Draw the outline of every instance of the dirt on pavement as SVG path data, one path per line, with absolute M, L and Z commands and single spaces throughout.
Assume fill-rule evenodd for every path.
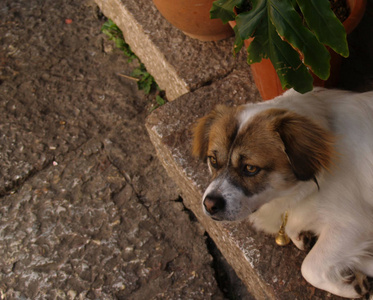
M 105 20 L 93 1 L 29 0 L 3 0 L 0 6 L 0 299 L 224 299 L 223 294 L 216 281 L 216 272 L 213 267 L 216 263 L 209 251 L 217 251 L 206 239 L 206 234 L 190 212 L 184 208 L 176 187 L 168 177 L 157 159 L 144 127 L 144 119 L 148 113 L 149 98 L 137 90 L 136 83 L 121 77 L 118 73 L 129 74 L 133 67 L 119 51 L 115 50 L 100 29 Z M 231 293 L 228 287 L 236 281 L 220 274 L 227 283 L 225 294 Z M 237 288 L 234 298 L 240 295 Z

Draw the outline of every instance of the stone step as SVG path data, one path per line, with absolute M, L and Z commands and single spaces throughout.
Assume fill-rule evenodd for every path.
M 181 96 L 176 100 L 155 111 L 148 117 L 146 125 L 151 139 L 157 150 L 157 154 L 170 177 L 180 186 L 185 205 L 194 212 L 196 216 L 205 228 L 227 260 L 247 287 L 249 292 L 257 299 L 340 299 L 313 287 L 302 278 L 300 268 L 306 253 L 299 250 L 292 244 L 285 247 L 280 247 L 275 244 L 274 237 L 255 232 L 246 221 L 238 223 L 223 224 L 215 221 L 204 215 L 201 208 L 201 198 L 209 180 L 208 167 L 191 156 L 191 141 L 192 137 L 191 128 L 198 118 L 206 114 L 217 104 L 241 104 L 259 100 L 259 96 L 255 87 L 247 84 L 252 79 L 246 69 L 233 72 L 225 78 L 217 81 L 207 87 L 203 87 L 191 93 Z
M 228 262 L 233 267 L 252 295 L 257 299 L 340 299 L 311 286 L 302 278 L 300 268 L 305 254 L 291 245 L 280 247 L 276 245 L 273 237 L 254 231 L 246 221 L 228 224 L 215 222 L 203 214 L 201 207 L 202 194 L 209 181 L 208 167 L 191 156 L 191 128 L 198 118 L 206 114 L 217 104 L 235 105 L 260 101 L 260 97 L 252 79 L 249 68 L 244 63 L 245 55 L 241 53 L 236 59 L 232 55 L 233 38 L 217 42 L 201 42 L 190 38 L 164 20 L 151 1 L 147 0 L 95 0 L 105 15 L 113 20 L 122 30 L 126 40 L 145 65 L 148 70 L 155 78 L 160 87 L 165 90 L 169 100 L 175 100 L 154 111 L 148 118 L 146 126 L 159 158 L 169 175 L 179 185 L 186 206 L 191 209 L 212 238 Z
M 106 16 L 114 21 L 123 32 L 127 43 L 145 65 L 149 73 L 153 75 L 159 86 L 166 91 L 167 98 L 171 101 L 188 92 L 193 91 L 213 81 L 226 76 L 244 62 L 245 58 L 242 54 L 235 58 L 232 53 L 234 37 L 225 40 L 214 42 L 202 42 L 191 38 L 185 35 L 179 30 L 172 26 L 164 19 L 150 0 L 94 0 Z

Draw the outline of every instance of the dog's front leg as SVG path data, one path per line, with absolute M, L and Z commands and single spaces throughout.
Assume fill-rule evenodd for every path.
M 303 262 L 302 267 L 302 274 L 305 279 L 314 286 L 339 296 L 350 298 L 358 298 L 363 296 L 369 292 L 370 284 L 367 277 L 355 267 L 354 262 L 348 255 L 348 250 L 355 246 L 351 240 L 342 239 L 339 237 L 343 236 L 343 229 L 341 234 L 340 230 L 328 230 L 321 233 L 317 242 Z
M 292 208 L 288 213 L 288 220 L 286 228 L 286 232 L 298 249 L 309 251 L 313 246 L 317 240 L 318 235 L 321 229 L 320 226 L 320 222 L 315 202 L 309 200 L 305 200 Z

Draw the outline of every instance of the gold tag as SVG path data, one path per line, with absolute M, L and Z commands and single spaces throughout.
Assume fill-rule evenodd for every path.
M 287 223 L 288 214 L 286 211 L 285 214 L 282 215 L 282 223 L 279 231 L 275 239 L 277 245 L 282 246 L 289 244 L 290 240 L 290 239 L 286 233 L 285 232 L 286 223 Z

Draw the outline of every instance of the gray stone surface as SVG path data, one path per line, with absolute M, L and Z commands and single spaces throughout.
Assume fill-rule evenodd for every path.
M 224 299 L 223 295 L 217 284 L 210 254 L 207 248 L 204 229 L 188 213 L 179 197 L 178 189 L 168 177 L 155 155 L 154 149 L 147 135 L 143 121 L 149 110 L 149 98 L 138 91 L 135 82 L 125 80 L 116 74 L 130 72 L 135 65 L 129 65 L 121 52 L 115 51 L 100 30 L 104 20 L 93 1 L 74 1 L 50 0 L 44 1 L 6 0 L 0 2 L 0 227 L 0 299 Z
M 179 202 L 166 202 L 154 203 L 150 209 L 140 199 L 122 169 L 118 169 L 110 160 L 107 148 L 113 151 L 112 145 L 106 146 L 107 141 L 92 139 L 76 150 L 57 158 L 47 167 L 32 178 L 26 181 L 16 193 L 1 199 L 0 214 L 0 267 L 0 288 L 6 299 L 19 299 L 23 297 L 30 299 L 43 299 L 48 298 L 75 299 L 95 298 L 106 299 L 144 299 L 148 298 L 161 299 L 173 299 L 185 296 L 189 298 L 223 298 L 214 284 L 214 278 L 210 268 L 211 258 L 206 251 L 203 239 L 196 240 L 195 236 L 202 235 L 201 228 L 190 223 L 188 215 L 182 212 L 184 206 Z M 193 248 L 198 251 L 191 252 L 183 246 L 182 240 L 193 241 Z M 171 229 L 174 224 L 183 224 L 183 226 Z
M 122 30 L 127 42 L 143 62 L 148 70 L 155 78 L 160 87 L 165 90 L 169 100 L 174 100 L 179 96 L 196 89 L 213 81 L 226 76 L 240 64 L 245 61 L 244 54 L 235 59 L 232 53 L 233 37 L 225 40 L 214 42 L 201 42 L 187 36 L 167 22 L 156 9 L 152 1 L 146 0 L 95 0 L 106 16 L 112 19 Z

